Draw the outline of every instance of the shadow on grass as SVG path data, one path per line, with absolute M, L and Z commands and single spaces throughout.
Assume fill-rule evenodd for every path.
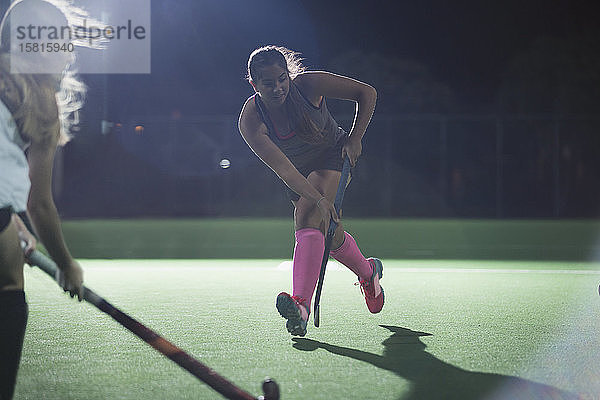
M 383 369 L 391 371 L 410 382 L 410 391 L 400 398 L 407 400 L 439 399 L 484 400 L 544 399 L 561 400 L 579 398 L 573 394 L 554 387 L 537 383 L 516 377 L 489 373 L 467 371 L 442 361 L 425 351 L 426 345 L 420 340 L 420 336 L 431 336 L 431 334 L 394 326 L 379 325 L 394 333 L 383 342 L 384 348 L 383 356 L 350 348 L 338 346 L 304 338 L 293 338 L 294 343 L 293 347 L 299 350 L 308 351 L 323 349 L 335 354 L 366 362 Z M 372 384 L 377 385 L 376 381 Z

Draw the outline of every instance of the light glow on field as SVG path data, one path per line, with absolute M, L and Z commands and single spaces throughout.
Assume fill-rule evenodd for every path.
M 323 399 L 372 398 L 385 399 L 416 398 L 447 398 L 442 394 L 459 389 L 465 391 L 463 398 L 474 398 L 475 390 L 488 390 L 493 385 L 509 384 L 495 395 L 504 400 L 503 393 L 514 395 L 514 387 L 536 394 L 543 392 L 567 399 L 566 392 L 584 395 L 600 392 L 600 367 L 594 357 L 600 348 L 598 264 L 574 263 L 383 260 L 386 303 L 381 314 L 369 314 L 353 273 L 330 260 L 321 299 L 321 327 L 314 328 L 311 317 L 306 338 L 292 341 L 274 305 L 278 292 L 291 289 L 291 262 L 277 260 L 81 260 L 87 285 L 111 302 L 247 391 L 258 396 L 263 378 L 271 375 L 280 385 L 284 399 Z M 72 301 L 47 275 L 36 269 L 26 268 L 26 290 L 30 313 L 15 398 L 76 399 L 84 391 L 87 399 L 132 398 L 215 398 L 214 392 L 89 304 Z

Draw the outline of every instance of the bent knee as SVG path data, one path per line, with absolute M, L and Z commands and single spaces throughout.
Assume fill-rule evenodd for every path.
M 321 215 L 318 209 L 315 204 L 302 198 L 295 204 L 294 217 L 295 226 L 296 230 L 304 228 L 310 228 L 321 229 Z

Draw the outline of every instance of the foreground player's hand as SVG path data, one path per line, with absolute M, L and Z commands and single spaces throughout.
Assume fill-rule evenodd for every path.
M 17 229 L 18 236 L 21 242 L 25 242 L 25 247 L 22 249 L 26 257 L 28 256 L 36 249 L 37 241 L 34 235 L 29 231 L 24 223 L 21 219 L 17 214 L 13 214 L 12 219 Z
M 27 230 L 23 230 L 25 231 L 18 231 L 18 236 L 20 240 L 21 241 L 25 243 L 25 247 L 23 249 L 24 254 L 26 258 L 35 250 L 37 245 L 37 241 L 35 237 Z
M 335 209 L 334 205 L 328 200 L 324 196 L 317 202 L 317 206 L 321 214 L 322 220 L 326 222 L 327 226 L 331 218 L 337 223 L 339 223 L 340 218 Z
M 83 270 L 77 261 L 73 260 L 68 264 L 62 267 L 57 272 L 56 280 L 66 293 L 68 291 L 71 297 L 77 296 L 79 301 L 83 301 Z

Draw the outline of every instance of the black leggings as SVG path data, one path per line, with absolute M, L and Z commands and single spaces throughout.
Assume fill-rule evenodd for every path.
M 9 400 L 13 398 L 17 374 L 19 366 L 28 314 L 28 308 L 24 293 L 21 289 L 20 291 L 0 291 L 0 400 Z

